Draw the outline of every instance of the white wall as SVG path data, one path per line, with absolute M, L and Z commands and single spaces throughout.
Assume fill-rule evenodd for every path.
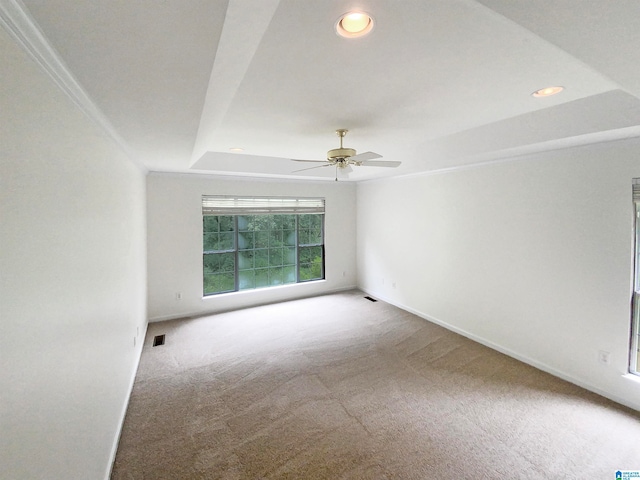
M 631 197 L 631 178 L 640 177 L 640 140 L 636 139 L 538 154 L 514 161 L 445 173 L 369 182 L 358 184 L 358 284 L 364 290 L 560 376 L 640 410 L 640 382 L 626 376 L 629 347 L 633 216 Z M 611 352 L 611 366 L 598 363 L 598 350 Z
M 145 177 L 50 80 L 0 28 L 0 279 L 0 477 L 8 479 L 98 479 L 107 477 L 139 356 L 146 323 Z M 137 332 L 139 341 L 136 348 L 133 343 Z
M 313 295 L 354 287 L 356 283 L 355 237 L 356 229 L 355 185 L 347 182 L 292 182 L 267 179 L 253 180 L 230 177 L 150 173 L 147 180 L 148 226 L 148 301 L 150 322 L 221 311 Z M 279 287 L 203 297 L 202 258 L 202 209 L 201 196 L 206 195 L 241 195 L 326 197 L 325 230 L 325 281 L 313 282 Z M 179 300 L 175 297 L 178 292 L 183 297 Z

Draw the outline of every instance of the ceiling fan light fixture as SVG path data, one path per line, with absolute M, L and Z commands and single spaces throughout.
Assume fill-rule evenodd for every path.
M 346 38 L 354 38 L 366 35 L 372 30 L 374 22 L 372 17 L 366 13 L 358 11 L 353 11 L 345 14 L 340 17 L 335 26 L 337 34 Z
M 547 87 L 536 91 L 532 93 L 532 96 L 539 98 L 548 97 L 559 93 L 563 91 L 565 87 L 559 86 L 553 86 L 551 87 Z

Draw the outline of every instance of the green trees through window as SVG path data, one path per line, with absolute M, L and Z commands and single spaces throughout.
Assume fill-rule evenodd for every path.
M 323 214 L 267 214 L 263 215 L 203 215 L 203 267 L 204 295 L 260 288 L 295 283 L 324 278 Z

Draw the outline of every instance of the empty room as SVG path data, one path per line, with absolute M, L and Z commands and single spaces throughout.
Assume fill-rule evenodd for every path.
M 637 1 L 550 0 L 169 0 L 161 2 L 121 2 L 98 0 L 0 0 L 0 479 L 433 479 L 437 478 L 640 479 L 640 5 Z

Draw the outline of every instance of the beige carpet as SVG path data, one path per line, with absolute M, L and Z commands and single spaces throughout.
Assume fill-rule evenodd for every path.
M 616 469 L 640 469 L 640 415 L 380 301 L 373 304 L 361 292 L 354 291 L 204 317 L 150 324 L 113 471 L 112 479 L 564 479 L 615 479 Z M 151 347 L 154 335 L 166 334 L 165 346 Z

